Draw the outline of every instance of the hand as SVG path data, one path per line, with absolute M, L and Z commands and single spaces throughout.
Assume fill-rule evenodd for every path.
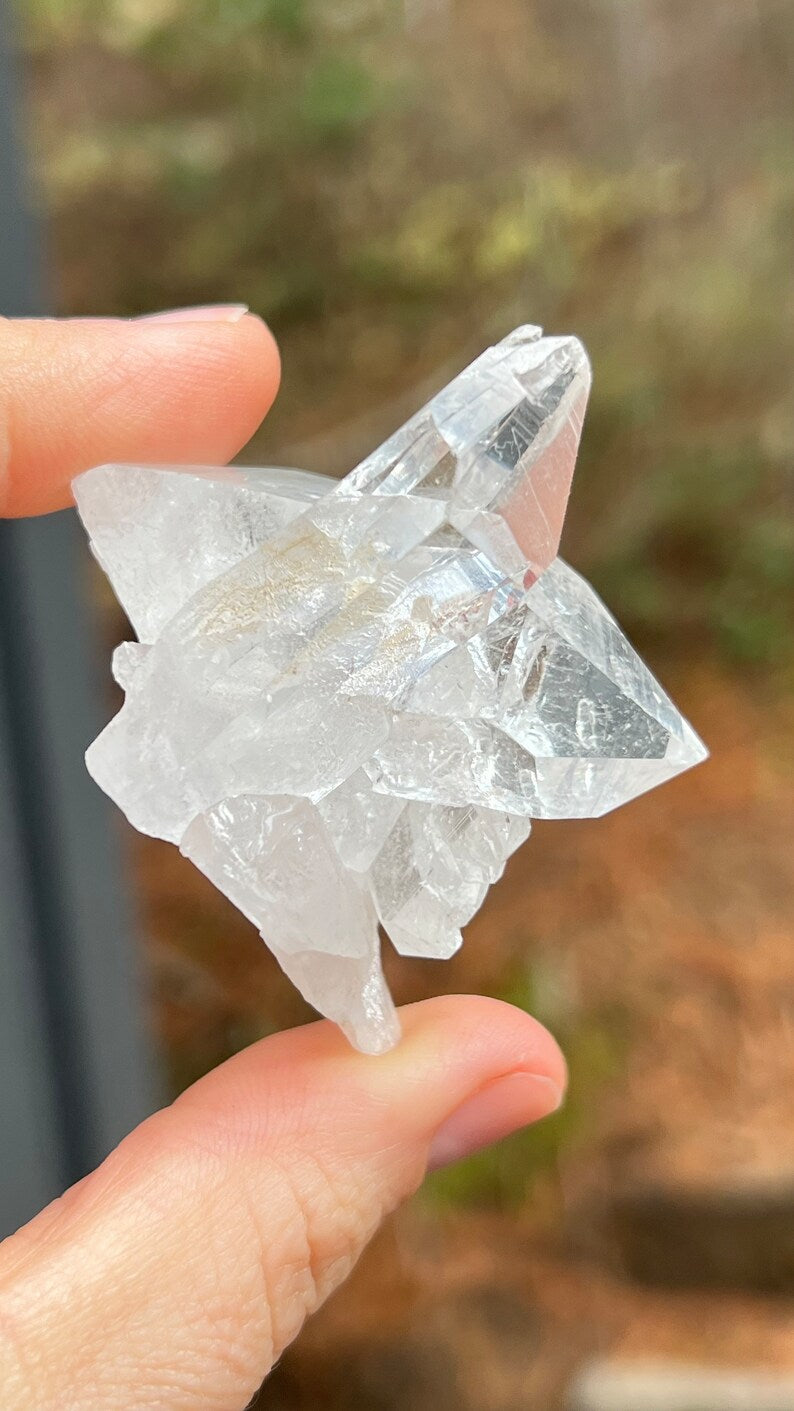
M 230 1411 L 243 1408 L 306 1318 L 344 1278 L 384 1215 L 416 1188 L 428 1166 L 448 1163 L 554 1110 L 564 1089 L 564 1063 L 552 1037 L 530 1017 L 508 1005 L 470 995 L 431 1000 L 402 1011 L 404 1037 L 395 1051 L 375 1059 L 353 1052 L 333 1026 L 322 1022 L 264 1040 L 227 1062 L 133 1132 L 101 1166 L 0 1247 L 0 1369 L 4 1411 L 109 1411 L 134 1406 L 153 1411 Z M 225 462 L 247 441 L 273 400 L 280 376 L 277 349 L 264 324 L 238 307 L 178 312 L 150 320 L 0 321 L 0 510 L 7 515 L 35 514 L 65 506 L 74 474 L 101 461 Z

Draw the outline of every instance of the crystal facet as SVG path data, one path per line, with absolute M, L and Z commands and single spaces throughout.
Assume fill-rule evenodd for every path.
M 706 757 L 700 741 L 649 673 L 592 589 L 556 556 L 590 383 L 588 357 L 575 337 L 546 338 L 528 326 L 487 350 L 340 483 L 302 471 L 100 466 L 75 480 L 75 497 L 93 547 L 139 637 L 114 653 L 113 670 L 126 702 L 86 754 L 89 771 L 140 830 L 172 841 L 250 918 L 304 996 L 367 1052 L 389 1048 L 400 1031 L 380 965 L 379 923 L 402 955 L 448 957 L 511 853 L 528 837 L 532 819 L 599 816 Z

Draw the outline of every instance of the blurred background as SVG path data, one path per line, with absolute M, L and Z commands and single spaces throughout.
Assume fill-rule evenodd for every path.
M 794 1375 L 794 235 L 794 7 L 786 0 L 322 0 L 26 0 L 18 14 L 23 132 L 46 241 L 49 286 L 60 314 L 121 314 L 224 299 L 245 301 L 270 322 L 282 347 L 285 381 L 274 411 L 242 459 L 343 473 L 488 343 L 524 320 L 582 337 L 594 363 L 594 384 L 563 550 L 589 576 L 713 752 L 709 764 L 602 821 L 540 824 L 468 930 L 463 952 L 444 966 L 389 957 L 388 976 L 400 1001 L 448 990 L 484 990 L 528 1007 L 558 1034 L 572 1066 L 569 1104 L 554 1119 L 434 1180 L 380 1235 L 346 1289 L 319 1315 L 269 1379 L 260 1403 L 277 1411 L 404 1411 L 643 1411 L 644 1400 L 618 1401 L 623 1367 L 646 1363 Z M 250 927 L 172 847 L 136 836 L 115 818 L 137 911 L 151 1027 L 171 1093 L 250 1040 L 310 1016 Z M 104 585 L 85 575 L 107 647 L 127 630 Z M 618 1380 L 581 1375 L 595 1360 Z

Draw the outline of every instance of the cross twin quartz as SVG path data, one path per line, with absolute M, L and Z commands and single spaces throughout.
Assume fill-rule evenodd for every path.
M 510 855 L 529 835 L 532 820 L 599 816 L 705 758 L 704 746 L 638 657 L 592 588 L 556 555 L 590 384 L 590 366 L 581 342 L 526 326 L 489 348 L 340 482 L 298 470 L 104 465 L 77 477 L 73 491 L 92 546 L 138 637 L 117 647 L 112 663 L 125 703 L 87 752 L 88 770 L 139 830 L 173 842 L 253 923 L 305 998 L 367 1053 L 389 1049 L 400 1035 L 396 1013 L 381 969 L 379 923 L 401 955 L 448 958 Z

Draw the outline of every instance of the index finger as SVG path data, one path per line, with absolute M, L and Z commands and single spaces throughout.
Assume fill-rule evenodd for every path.
M 226 463 L 254 433 L 276 395 L 280 373 L 279 355 L 273 337 L 263 322 L 237 305 L 174 312 L 146 320 L 0 320 L 0 514 L 13 517 L 54 511 L 71 503 L 70 481 L 80 472 L 101 462 Z

